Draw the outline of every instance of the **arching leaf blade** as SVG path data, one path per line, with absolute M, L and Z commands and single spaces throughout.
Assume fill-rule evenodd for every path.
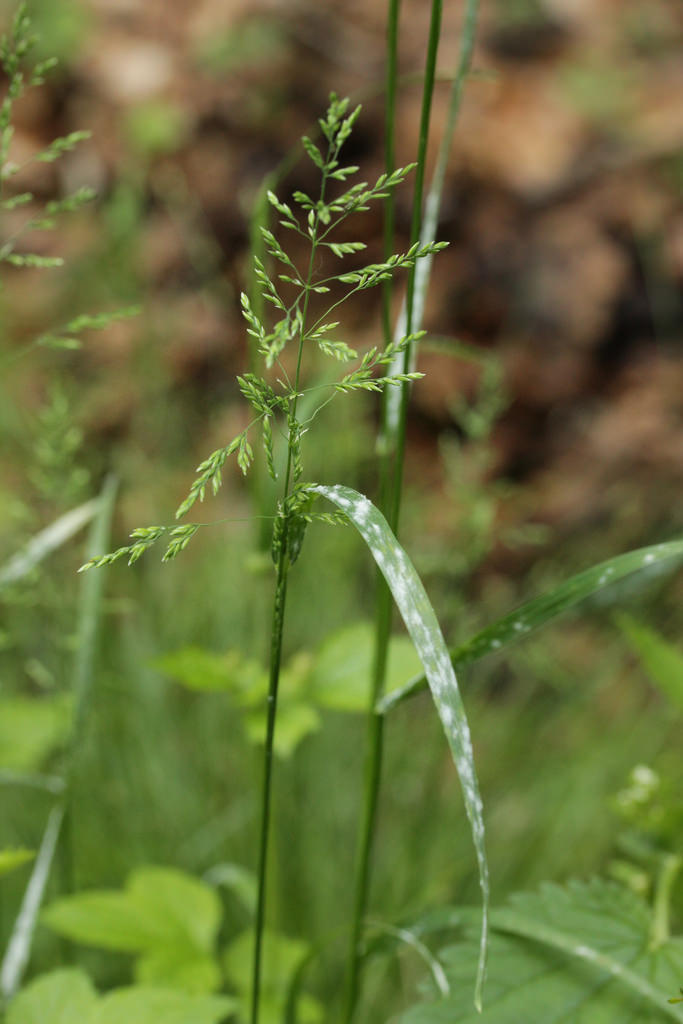
M 479 959 L 475 992 L 475 1004 L 480 1007 L 487 952 L 489 889 L 488 865 L 485 848 L 482 806 L 476 774 L 469 728 L 453 665 L 434 611 L 418 574 L 381 513 L 366 497 L 349 487 L 315 485 L 310 490 L 325 497 L 340 508 L 361 534 L 389 587 L 420 658 L 460 779 L 477 858 L 482 896 L 483 912 Z
M 457 668 L 470 664 L 491 653 L 499 651 L 551 621 L 579 603 L 627 576 L 683 557 L 683 538 L 638 549 L 615 557 L 571 577 L 557 588 L 526 603 L 479 632 L 467 641 L 450 651 L 451 662 Z M 426 675 L 416 677 L 381 701 L 376 709 L 384 715 L 398 704 L 427 687 Z

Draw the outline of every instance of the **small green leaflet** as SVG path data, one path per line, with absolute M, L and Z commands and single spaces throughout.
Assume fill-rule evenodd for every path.
M 85 972 L 79 968 L 62 968 L 38 977 L 23 989 L 10 1004 L 7 1013 L 7 1024 L 160 1024 L 218 1024 L 236 1009 L 237 1002 L 233 997 L 197 995 L 149 986 L 133 986 L 114 990 L 100 997 Z
M 138 955 L 135 970 L 136 978 L 146 984 L 156 984 L 195 993 L 213 992 L 220 986 L 220 973 L 214 954 L 214 946 L 219 929 L 221 912 L 220 901 L 214 889 L 177 869 L 157 867 L 141 867 L 132 872 L 123 891 L 108 890 L 86 891 L 59 899 L 46 908 L 42 916 L 43 923 L 59 934 L 79 943 Z
M 665 562 L 683 558 L 683 540 L 676 540 L 635 550 L 615 557 L 574 576 L 550 592 L 528 602 L 502 618 L 450 652 L 453 665 L 459 668 L 506 647 L 556 618 L 570 608 L 623 578 L 638 571 L 650 569 Z M 393 707 L 412 695 L 425 689 L 428 684 L 424 675 L 409 681 L 404 688 L 389 695 L 378 705 L 378 713 L 386 713 Z
M 513 895 L 507 907 L 492 913 L 491 959 L 487 987 L 487 1006 L 482 1016 L 473 1014 L 463 993 L 474 972 L 476 960 L 476 926 L 466 927 L 462 942 L 443 950 L 440 957 L 452 992 L 448 998 L 415 1006 L 400 1019 L 402 1024 L 488 1024 L 518 1024 L 522 1021 L 541 1021 L 545 1024 L 661 1024 L 666 1020 L 683 1021 L 683 1010 L 669 1003 L 670 993 L 678 987 L 683 959 L 683 938 L 672 938 L 654 948 L 651 941 L 651 913 L 645 903 L 631 891 L 615 883 L 596 879 L 590 882 L 570 882 L 567 886 L 545 883 L 538 892 Z
M 97 994 L 90 980 L 80 968 L 65 968 L 50 972 L 33 980 L 15 996 L 7 1010 L 7 1024 L 72 1024 L 76 1021 L 86 1024 L 97 1001 Z
M 367 498 L 349 487 L 316 485 L 309 489 L 335 503 L 354 524 L 367 544 L 390 589 L 423 665 L 438 713 L 444 728 L 462 786 L 467 814 L 470 821 L 479 870 L 483 907 L 479 960 L 475 988 L 475 1005 L 480 1006 L 486 962 L 489 890 L 488 866 L 485 849 L 483 815 L 469 729 L 454 670 L 434 611 L 417 573 L 380 512 Z

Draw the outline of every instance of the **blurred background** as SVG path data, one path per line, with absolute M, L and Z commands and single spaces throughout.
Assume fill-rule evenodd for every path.
M 451 244 L 435 263 L 424 323 L 429 332 L 411 405 L 402 540 L 422 575 L 451 644 L 593 562 L 680 533 L 683 462 L 683 151 L 683 21 L 676 5 L 660 0 L 484 0 L 449 170 L 438 236 Z M 314 187 L 315 172 L 296 147 L 324 111 L 331 89 L 364 104 L 346 155 L 369 181 L 382 172 L 385 5 L 377 0 L 195 0 L 32 0 L 38 55 L 59 57 L 59 66 L 16 106 L 12 158 L 20 163 L 60 134 L 89 129 L 93 136 L 55 163 L 29 163 L 17 180 L 43 203 L 88 185 L 96 200 L 30 240 L 33 252 L 66 259 L 60 270 L 5 267 L 1 294 L 0 555 L 4 565 L 37 532 L 98 492 L 106 473 L 116 473 L 120 485 L 109 549 L 124 543 L 134 526 L 170 522 L 200 460 L 243 428 L 247 415 L 234 378 L 249 360 L 238 295 L 250 282 L 250 223 L 263 178 L 276 173 L 279 198 Z M 116 885 L 139 863 L 173 864 L 200 874 L 224 859 L 255 867 L 259 712 L 231 693 L 198 693 L 197 675 L 230 652 L 265 665 L 272 580 L 250 489 L 231 466 L 219 496 L 194 511 L 204 520 L 231 520 L 199 534 L 179 560 L 163 567 L 154 551 L 135 566 L 107 569 L 93 702 L 79 759 L 70 870 L 75 887 Z M 683 832 L 679 707 L 643 657 L 643 636 L 669 653 L 679 688 L 682 578 L 653 571 L 614 587 L 587 607 L 502 656 L 469 669 L 463 681 L 487 812 L 494 896 L 547 879 L 628 871 L 617 840 L 626 824 L 678 849 Z M 322 701 L 309 716 L 293 714 L 292 739 L 278 766 L 272 915 L 286 932 L 317 941 L 345 927 L 362 765 L 363 720 Z M 426 905 L 477 899 L 477 881 L 455 775 L 427 698 L 399 708 L 390 727 L 373 902 L 377 915 L 392 920 Z M 59 767 L 66 727 L 85 548 L 81 534 L 0 594 L 0 683 L 6 713 L 0 727 L 0 769 L 28 772 Z M 292 581 L 286 651 L 296 694 L 309 693 L 309 670 L 341 630 L 372 616 L 372 570 L 350 530 L 312 527 Z M 375 496 L 377 406 L 354 396 L 328 411 L 305 440 L 306 478 L 345 483 Z M 429 13 L 425 0 L 403 0 L 397 160 L 414 159 Z M 7 785 L 1 792 L 0 845 L 38 845 L 50 799 L 42 792 Z M 26 344 L 80 314 L 135 306 L 141 313 L 86 335 L 75 351 L 40 347 L 18 359 Z M 463 4 L 452 3 L 445 13 L 432 125 L 435 157 L 458 53 Z M 378 291 L 347 309 L 344 340 L 358 349 L 378 343 L 381 323 Z M 644 762 L 659 779 L 635 825 L 624 809 L 630 771 Z M 0 925 L 7 935 L 27 877 L 19 873 L 3 884 Z M 372 259 L 382 252 L 380 209 L 358 222 Z M 397 197 L 397 250 L 408 244 L 411 192 L 406 185 Z M 92 958 L 103 985 L 126 978 L 126 961 Z M 54 964 L 54 938 L 39 932 L 35 968 Z M 9 211 L 2 230 L 11 235 L 18 211 Z M 0 14 L 6 25 L 15 5 L 2 0 Z M 322 994 L 340 969 L 333 956 Z

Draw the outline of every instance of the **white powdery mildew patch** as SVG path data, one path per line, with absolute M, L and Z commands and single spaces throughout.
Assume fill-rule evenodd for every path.
M 410 560 L 393 536 L 382 514 L 363 496 L 348 488 L 315 486 L 312 490 L 326 497 L 340 507 L 361 533 L 388 584 L 425 669 L 425 673 L 455 761 L 465 800 L 466 811 L 471 825 L 479 868 L 481 886 L 484 897 L 484 933 L 485 937 L 488 900 L 488 869 L 484 846 L 483 807 L 475 774 L 472 741 L 453 666 L 437 620 L 424 588 Z M 529 627 L 517 621 L 514 629 L 525 630 Z M 494 645 L 500 646 L 500 641 L 494 641 Z

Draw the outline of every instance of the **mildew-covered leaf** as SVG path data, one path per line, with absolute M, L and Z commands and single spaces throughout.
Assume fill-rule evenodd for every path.
M 451 659 L 434 611 L 418 574 L 381 513 L 367 498 L 349 487 L 315 485 L 310 490 L 325 497 L 339 507 L 361 534 L 389 587 L 419 656 L 460 777 L 478 863 L 483 902 L 483 917 L 475 995 L 475 1003 L 480 1005 L 486 959 L 489 886 L 482 806 L 476 774 L 470 732 Z
M 653 571 L 669 562 L 683 559 L 683 540 L 676 540 L 639 549 L 615 557 L 573 576 L 555 589 L 526 603 L 481 631 L 464 643 L 449 651 L 454 667 L 459 668 L 505 648 L 556 618 L 572 607 L 628 576 L 639 571 Z M 427 685 L 427 678 L 423 675 L 414 678 L 400 690 L 388 695 L 378 706 L 378 712 L 384 713 L 413 694 L 425 689 Z

